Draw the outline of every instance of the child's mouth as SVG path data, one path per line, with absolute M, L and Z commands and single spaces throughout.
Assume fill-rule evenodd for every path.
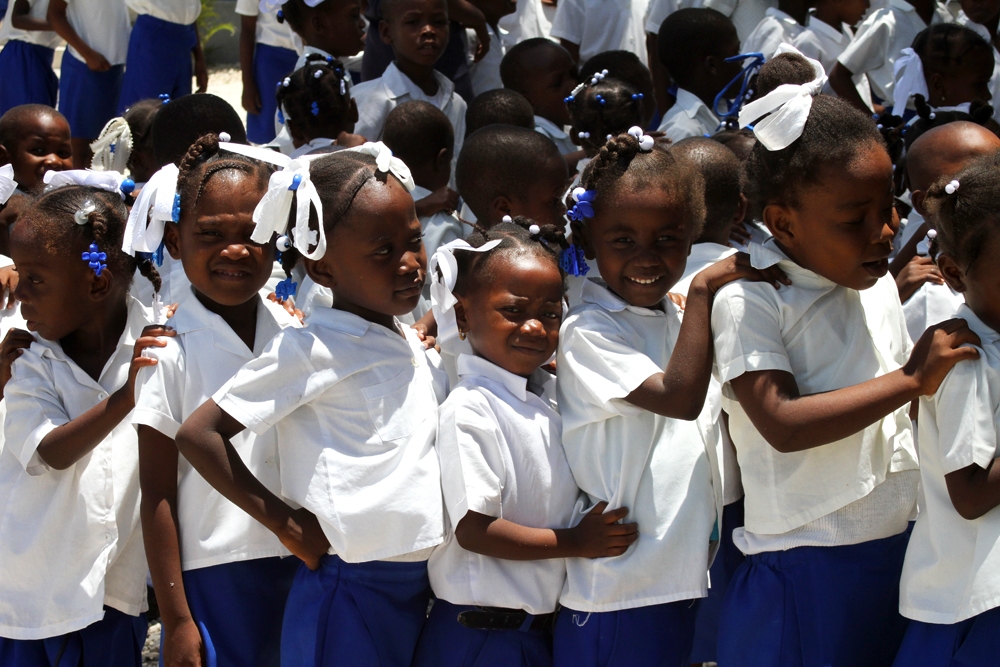
M 889 264 L 888 258 L 884 258 L 882 259 L 870 262 L 866 262 L 862 264 L 863 268 L 870 274 L 877 277 L 882 277 L 887 273 Z
M 646 286 L 651 285 L 659 281 L 664 276 L 658 276 L 656 277 L 645 278 L 631 277 L 626 277 L 626 280 L 635 283 L 639 285 Z

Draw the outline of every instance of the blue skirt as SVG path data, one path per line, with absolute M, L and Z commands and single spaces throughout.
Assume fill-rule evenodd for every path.
M 722 667 L 887 667 L 891 665 L 906 629 L 907 621 L 898 613 L 899 583 L 909 530 L 895 536 L 854 545 L 831 547 L 803 547 L 748 556 L 731 581 L 723 606 L 719 630 L 718 663 Z
M 994 608 L 953 625 L 933 624 L 911 620 L 894 663 L 894 667 L 991 667 L 1000 663 L 1000 608 Z
M 323 556 L 319 570 L 311 571 L 303 563 L 297 573 L 286 605 L 282 629 L 281 660 L 282 667 L 347 667 L 376 665 L 380 667 L 410 667 L 418 640 L 425 621 L 430 595 L 426 561 L 410 563 L 377 561 L 362 563 L 347 563 L 336 556 Z
M 41 640 L 14 640 L 0 637 L 0 667 L 142 667 L 142 651 L 147 631 L 146 615 L 130 616 L 109 607 L 104 607 L 104 618 L 78 631 Z
M 418 643 L 413 667 L 552 667 L 551 637 L 548 632 L 536 630 L 492 630 L 468 628 L 457 621 L 458 614 L 475 607 L 455 605 L 440 599 L 435 602 Z
M 0 50 L 0 116 L 14 107 L 26 104 L 40 104 L 55 107 L 58 91 L 58 79 L 52 67 L 54 55 L 54 49 L 14 39 L 7 42 Z
M 121 87 L 124 65 L 117 65 L 105 72 L 97 72 L 90 70 L 86 63 L 75 58 L 68 51 L 63 54 L 59 87 L 59 110 L 68 120 L 71 130 L 72 137 L 92 140 L 97 138 L 106 123 L 116 115 L 116 107 Z
M 137 101 L 167 94 L 173 99 L 192 93 L 192 51 L 196 42 L 195 24 L 187 25 L 177 24 L 143 14 L 138 16 L 131 33 L 128 48 L 126 66 L 117 107 L 119 114 Z
M 274 118 L 276 114 L 277 104 L 275 91 L 278 83 L 293 70 L 298 58 L 297 53 L 293 50 L 257 43 L 253 63 L 253 75 L 259 92 L 261 103 L 261 111 L 257 114 L 247 113 L 247 136 L 249 141 L 258 144 L 270 143 L 275 137 Z
M 564 608 L 560 610 L 556 623 L 553 642 L 553 664 L 557 667 L 686 667 L 691 653 L 697 605 L 696 599 L 635 608 L 611 612 L 587 613 Z

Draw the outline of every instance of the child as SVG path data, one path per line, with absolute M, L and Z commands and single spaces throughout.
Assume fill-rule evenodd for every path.
M 749 35 L 743 41 L 743 53 L 762 53 L 766 59 L 770 59 L 781 44 L 786 43 L 791 44 L 801 33 L 804 29 L 810 4 L 807 0 L 778 0 L 778 6 L 768 8 L 765 12 L 765 16 Z
M 365 26 L 360 0 L 275 0 L 267 6 L 281 7 L 277 15 L 278 22 L 286 22 L 302 41 L 304 46 L 294 69 L 298 69 L 304 65 L 308 56 L 315 54 L 328 58 L 345 59 L 355 56 L 364 48 Z
M 607 3 L 600 0 L 564 0 L 558 3 L 550 34 L 553 39 L 558 39 L 561 45 L 566 48 L 577 63 L 581 64 L 595 55 L 606 51 L 623 50 L 635 53 L 643 63 L 647 63 L 646 42 L 643 27 L 649 0 L 627 0 L 623 2 Z
M 993 76 L 990 83 L 990 87 L 993 99 L 1000 99 L 1000 52 L 995 45 L 997 38 L 997 29 L 1000 24 L 1000 0 L 989 0 L 985 2 L 981 2 L 974 0 L 967 0 L 961 4 L 962 8 L 956 22 L 975 31 L 992 45 L 995 63 Z M 1000 104 L 994 112 L 994 120 L 1000 119 Z
M 813 84 L 791 97 L 780 90 L 744 108 L 741 124 L 754 122 L 758 140 L 747 166 L 749 195 L 774 238 L 750 249 L 755 267 L 780 267 L 791 277 L 792 287 L 772 292 L 744 282 L 727 285 L 717 294 L 712 315 L 717 368 L 745 491 L 745 527 L 734 532 L 734 542 L 748 557 L 730 583 L 719 626 L 719 664 L 783 665 L 788 664 L 886 665 L 892 661 L 906 626 L 898 611 L 899 576 L 917 496 L 918 471 L 908 411 L 912 399 L 933 393 L 951 366 L 975 353 L 958 347 L 977 338 L 957 319 L 934 328 L 914 346 L 910 344 L 887 261 L 898 226 L 893 197 L 893 169 L 882 138 L 870 116 L 833 97 L 818 95 L 807 105 L 785 108 L 783 101 L 818 92 Z M 758 120 L 769 112 L 779 113 L 778 121 Z
M 808 18 L 804 29 L 792 40 L 791 45 L 806 57 L 819 61 L 827 75 L 831 74 L 839 56 L 855 37 L 852 28 L 860 22 L 869 8 L 869 0 L 820 0 Z M 860 73 L 853 75 L 852 80 L 859 96 L 869 109 L 875 108 L 871 99 L 871 91 L 867 77 Z M 823 91 L 828 94 L 836 94 L 829 81 Z
M 255 215 L 261 221 L 251 238 L 262 243 L 283 228 L 293 203 L 283 197 L 293 179 L 299 184 L 295 197 L 317 192 L 322 208 L 318 229 L 310 229 L 311 205 L 297 208 L 293 245 L 305 258 L 307 274 L 317 283 L 333 290 L 333 308 L 314 308 L 305 329 L 285 329 L 227 385 L 187 419 L 174 438 L 181 453 L 212 486 L 277 535 L 283 545 L 303 561 L 286 604 L 282 641 L 283 664 L 409 666 L 428 605 L 427 559 L 432 547 L 442 542 L 444 533 L 438 459 L 434 450 L 438 403 L 445 390 L 418 335 L 395 318 L 412 311 L 421 297 L 426 265 L 419 225 L 408 190 L 412 182 L 407 168 L 382 145 L 371 144 L 313 159 L 305 170 L 295 161 L 272 184 Z M 294 509 L 262 485 L 236 455 L 230 439 L 248 427 L 259 434 L 275 426 L 283 495 L 303 507 Z
M 210 646 L 220 664 L 278 665 L 281 621 L 288 592 L 299 564 L 270 531 L 221 496 L 179 456 L 173 439 L 183 420 L 216 392 L 248 361 L 258 357 L 273 336 L 298 322 L 277 305 L 258 294 L 272 274 L 274 245 L 245 243 L 253 228 L 252 214 L 266 189 L 272 169 L 267 163 L 220 150 L 216 135 L 207 135 L 193 145 L 180 166 L 177 192 L 180 198 L 179 221 L 167 224 L 163 237 L 168 253 L 182 264 L 191 288 L 172 294 L 178 301 L 177 314 L 170 320 L 177 337 L 155 353 L 157 365 L 139 376 L 140 395 L 130 421 L 138 428 L 143 534 L 163 629 L 161 654 L 164 664 L 195 664 Z M 275 493 L 281 492 L 274 429 L 256 435 L 248 433 L 233 438 L 234 448 L 257 478 Z M 158 246 L 158 239 L 147 239 L 147 245 Z
M 532 107 L 526 98 L 518 92 L 504 88 L 499 88 L 479 95 L 469 104 L 466 114 L 466 138 L 487 125 L 499 124 L 513 125 L 530 129 L 535 127 Z
M 239 115 L 228 102 L 212 94 L 187 95 L 179 99 L 173 99 L 164 104 L 152 120 L 151 133 L 155 160 L 157 169 L 170 163 L 178 165 L 194 142 L 207 133 L 229 134 L 232 143 L 247 143 L 246 131 Z
M 656 112 L 656 103 L 653 79 L 649 68 L 639 59 L 637 55 L 629 51 L 619 50 L 604 52 L 596 55 L 583 63 L 580 69 L 580 81 L 588 81 L 598 72 L 602 73 L 607 70 L 610 76 L 625 82 L 642 95 L 641 99 L 643 112 L 641 126 L 649 127 Z M 657 60 L 656 51 L 652 51 L 653 60 Z
M 51 106 L 31 104 L 13 108 L 0 117 L 0 164 L 12 164 L 14 177 L 21 192 L 29 192 L 41 185 L 44 174 L 49 171 L 60 171 L 72 168 L 72 152 L 70 129 L 64 117 Z
M 503 35 L 504 45 L 507 50 L 524 41 L 535 38 L 549 38 L 551 31 L 551 27 L 557 4 L 552 0 L 517 0 L 515 13 L 507 16 L 500 22 L 499 27 L 506 32 Z
M 949 285 L 964 295 L 966 303 L 958 311 L 978 338 L 979 358 L 961 362 L 948 373 L 934 396 L 920 398 L 920 464 L 923 502 L 906 553 L 901 580 L 900 612 L 911 620 L 895 665 L 988 665 L 994 663 L 997 632 L 996 564 L 998 537 L 997 498 L 992 470 L 997 452 L 997 412 L 1000 407 L 1000 327 L 995 272 L 989 260 L 1000 251 L 995 202 L 1000 182 L 996 154 L 979 158 L 950 179 L 944 177 L 929 189 L 924 203 L 937 232 L 938 264 Z
M 141 354 L 145 348 L 165 345 L 154 336 L 169 336 L 171 331 L 152 324 L 150 313 L 127 294 L 137 261 L 120 250 L 127 211 L 118 189 L 123 182 L 121 174 L 74 172 L 59 177 L 66 185 L 45 192 L 18 221 L 11 233 L 11 250 L 21 277 L 15 292 L 21 314 L 37 338 L 17 359 L 3 393 L 7 410 L 0 461 L 0 561 L 0 664 L 13 666 L 57 664 L 139 667 L 146 630 L 146 566 L 138 518 L 139 494 L 136 435 L 127 418 L 135 403 L 135 377 L 140 368 L 157 363 Z M 147 260 L 139 268 L 156 284 L 156 270 Z M 83 180 L 101 182 L 101 188 L 72 185 Z
M 163 107 L 163 101 L 158 99 L 151 99 L 138 102 L 125 111 L 123 118 L 128 124 L 131 135 L 131 147 L 127 161 L 127 165 L 130 175 L 138 187 L 148 181 L 158 168 L 155 157 L 152 139 L 152 125 L 157 114 Z
M 399 105 L 388 116 L 385 127 L 385 143 L 409 168 L 415 184 L 412 194 L 421 223 L 425 252 L 432 255 L 440 246 L 465 236 L 465 229 L 455 213 L 459 194 L 449 188 L 454 139 L 451 124 L 442 112 L 429 103 L 413 100 Z
M 715 102 L 721 93 L 725 98 L 731 82 L 741 70 L 741 62 L 725 62 L 728 58 L 740 54 L 739 40 L 732 22 L 716 10 L 704 8 L 687 8 L 672 14 L 663 22 L 658 39 L 660 59 L 678 86 L 675 103 L 665 114 L 659 128 L 670 140 L 676 142 L 691 136 L 709 136 L 719 129 L 720 121 L 715 112 Z
M 58 79 L 52 67 L 55 50 L 62 42 L 61 38 L 53 31 L 47 20 L 48 0 L 24 0 L 20 2 L 12 1 L 7 5 L 5 18 L 0 26 L 0 78 L 4 83 L 0 88 L 0 116 L 18 105 L 35 104 L 55 106 L 58 92 Z
M 619 524 L 629 510 L 622 508 L 605 514 L 599 505 L 573 527 L 579 493 L 560 441 L 560 419 L 555 409 L 554 376 L 541 368 L 557 350 L 565 279 L 558 258 L 567 244 L 559 226 L 541 227 L 525 217 L 473 234 L 465 244 L 442 250 L 459 263 L 453 290 L 458 329 L 475 353 L 458 357 L 460 383 L 441 406 L 437 447 L 442 464 L 444 497 L 454 531 L 432 555 L 427 568 L 436 599 L 417 648 L 416 666 L 501 665 L 551 665 L 550 633 L 565 578 L 565 557 L 598 558 L 620 555 L 638 537 L 635 524 Z
M 351 97 L 348 86 L 349 76 L 341 63 L 336 60 L 329 61 L 318 54 L 309 54 L 305 65 L 284 78 L 279 84 L 276 95 L 277 105 L 290 134 L 295 149 L 290 156 L 294 159 L 318 148 L 333 145 L 350 146 L 364 143 L 363 139 L 353 134 L 355 123 L 358 119 L 358 110 L 355 100 Z
M 469 71 L 474 99 L 486 92 L 502 88 L 503 84 L 500 75 L 500 64 L 506 51 L 501 36 L 498 24 L 501 19 L 515 11 L 516 2 L 512 0 L 477 0 L 474 4 L 483 12 L 489 34 L 489 51 L 477 62 L 475 57 L 479 47 L 479 40 L 474 29 L 465 28 L 464 34 L 468 48 L 467 58 L 470 64 Z
M 644 95 L 626 83 L 601 73 L 588 80 L 597 82 L 578 86 L 567 100 L 571 118 L 571 132 L 577 144 L 584 150 L 586 157 L 576 164 L 581 173 L 593 157 L 597 155 L 609 136 L 625 133 L 629 128 L 642 125 Z

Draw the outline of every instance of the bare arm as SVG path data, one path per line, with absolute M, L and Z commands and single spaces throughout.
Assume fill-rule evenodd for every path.
M 889 267 L 890 272 L 894 277 L 898 277 L 902 270 L 917 253 L 917 247 L 922 240 L 924 240 L 930 227 L 929 223 L 924 221 L 903 247 L 899 251 L 893 259 Z
M 484 14 L 480 9 L 467 0 L 448 0 L 449 18 L 465 27 L 473 29 L 476 34 L 479 44 L 474 57 L 474 62 L 479 62 L 484 57 L 491 47 L 491 41 Z
M 199 93 L 203 93 L 207 91 L 208 83 L 208 71 L 199 32 L 195 27 L 196 41 L 192 51 L 194 62 L 194 73 L 196 80 L 197 88 L 195 92 Z
M 15 3 L 11 18 L 11 25 L 15 28 L 28 31 L 48 31 L 53 29 L 47 20 L 39 19 L 29 16 L 31 7 L 26 0 L 15 0 Z
M 256 39 L 257 16 L 241 16 L 240 38 L 239 42 L 240 60 L 243 87 L 242 100 L 242 107 L 251 114 L 259 114 L 262 107 L 259 91 L 254 76 L 253 67 Z
M 871 114 L 873 112 L 862 99 L 856 88 L 852 79 L 853 73 L 838 62 L 834 67 L 829 76 L 829 81 L 836 94 L 849 103 L 867 114 Z
M 82 40 L 69 22 L 67 16 L 67 0 L 50 0 L 47 15 L 48 22 L 53 30 L 81 55 L 90 69 L 94 71 L 110 71 L 111 65 L 102 54 L 98 53 Z
M 973 520 L 980 518 L 1000 504 L 1000 467 L 993 459 L 985 470 L 974 464 L 960 470 L 945 475 L 946 484 L 951 501 L 958 512 L 964 519 Z

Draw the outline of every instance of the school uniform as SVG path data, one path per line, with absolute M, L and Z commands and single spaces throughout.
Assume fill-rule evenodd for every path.
M 869 15 L 856 30 L 854 39 L 836 59 L 853 74 L 865 74 L 868 78 L 873 96 L 879 101 L 893 101 L 894 64 L 903 49 L 910 47 L 917 34 L 928 27 L 910 4 L 904 0 L 890 0 L 888 6 Z M 954 19 L 944 4 L 936 3 L 931 23 L 950 22 Z
M 1000 119 L 1000 52 L 994 44 L 988 29 L 984 26 L 972 21 L 960 10 L 955 22 L 974 31 L 991 44 L 995 62 L 994 71 L 991 77 L 990 84 L 991 99 L 990 102 L 994 107 L 994 112 L 993 119 L 996 120 Z
M 782 43 L 791 44 L 796 37 L 803 31 L 804 27 L 788 14 L 776 7 L 769 7 L 765 12 L 764 17 L 742 43 L 741 52 L 746 53 L 761 52 L 768 61 Z
M 192 93 L 192 51 L 198 40 L 195 23 L 201 11 L 201 0 L 125 0 L 126 7 L 137 14 L 129 41 L 126 70 L 123 78 L 118 107 L 120 113 L 137 101 L 167 94 L 173 99 Z
M 58 79 L 52 67 L 55 50 L 63 41 L 54 31 L 25 31 L 13 27 L 12 20 L 15 3 L 10 1 L 0 29 L 0 44 L 4 45 L 0 53 L 0 100 L 0 115 L 14 107 L 25 104 L 42 104 L 55 107 L 58 91 Z M 31 6 L 28 16 L 37 19 L 46 20 L 48 0 L 28 0 Z
M 414 667 L 551 665 L 549 632 L 565 578 L 565 559 L 516 561 L 493 558 L 463 549 L 454 536 L 454 527 L 471 511 L 530 527 L 559 529 L 572 527 L 579 492 L 560 442 L 560 419 L 555 406 L 555 378 L 541 368 L 528 378 L 517 376 L 478 356 L 462 355 L 458 361 L 459 383 L 441 406 L 437 447 L 441 463 L 444 498 L 452 529 L 444 543 L 435 549 L 427 566 L 436 601 L 418 646 Z M 476 618 L 482 607 L 495 609 L 493 618 Z
M 645 29 L 647 33 L 658 34 L 663 21 L 671 14 L 681 8 L 694 7 L 701 7 L 715 9 L 730 18 L 737 32 L 739 38 L 742 43 L 765 16 L 766 9 L 775 6 L 774 0 L 650 0 Z
M 534 117 L 535 131 L 540 133 L 552 140 L 556 145 L 559 150 L 560 154 L 565 155 L 579 151 L 580 147 L 574 144 L 569 135 L 565 130 L 546 118 L 536 115 Z
M 432 548 L 444 540 L 439 464 L 434 446 L 437 429 L 437 407 L 447 388 L 440 372 L 430 364 L 436 357 L 407 325 L 396 325 L 405 336 L 350 313 L 333 309 L 314 309 L 304 329 L 285 328 L 214 397 L 220 408 L 258 435 L 275 428 L 282 495 L 313 513 L 331 546 L 316 572 L 300 567 L 286 604 L 282 633 L 282 665 L 348 665 L 379 664 L 391 667 L 408 667 L 424 620 L 429 596 L 426 561 Z
M 509 49 L 522 41 L 536 37 L 550 38 L 554 9 L 551 5 L 543 5 L 542 0 L 519 0 L 516 4 L 515 12 L 501 18 L 498 23 L 499 27 L 503 30 L 502 36 L 505 48 Z
M 720 119 L 702 100 L 692 93 L 682 88 L 677 88 L 676 103 L 665 113 L 658 130 L 665 133 L 666 137 L 674 143 L 686 138 L 693 137 L 711 136 L 719 129 Z
M 646 50 L 644 22 L 650 0 L 626 0 L 610 3 L 599 0 L 561 0 L 557 6 L 550 34 L 553 39 L 565 40 L 579 46 L 579 61 L 581 65 L 593 56 L 606 51 L 623 50 L 633 52 L 645 65 L 648 61 Z
M 760 269 L 777 264 L 793 282 L 777 290 L 765 283 L 733 282 L 716 293 L 712 316 L 717 371 L 745 491 L 745 527 L 734 531 L 734 542 L 748 557 L 730 583 L 720 619 L 718 663 L 730 665 L 884 665 L 890 663 L 905 630 L 905 620 L 898 613 L 898 581 L 916 497 L 919 476 L 907 406 L 903 406 L 858 433 L 823 446 L 792 453 L 777 452 L 755 428 L 728 383 L 745 373 L 772 369 L 792 373 L 803 396 L 859 384 L 901 368 L 911 350 L 894 281 L 888 274 L 871 288 L 860 292 L 840 286 L 794 263 L 772 241 L 750 247 L 751 264 Z
M 807 57 L 819 61 L 829 76 L 837 62 L 837 58 L 851 42 L 854 36 L 850 28 L 846 24 L 842 24 L 839 29 L 826 23 L 812 15 L 807 18 L 806 26 L 790 44 Z M 869 109 L 873 109 L 870 87 L 866 76 L 861 73 L 855 73 L 852 78 L 858 93 Z M 823 88 L 824 94 L 836 95 L 828 81 Z
M 503 84 L 500 76 L 500 64 L 506 52 L 503 40 L 503 29 L 487 24 L 487 29 L 490 35 L 490 48 L 486 55 L 478 62 L 474 62 L 474 58 L 479 42 L 474 30 L 465 29 L 465 38 L 471 83 L 474 96 L 478 96 L 491 90 L 503 88 Z
M 5 388 L 6 417 L 0 460 L 0 637 L 0 665 L 38 664 L 38 660 L 64 651 L 64 664 L 92 666 L 141 666 L 141 649 L 145 638 L 146 578 L 147 569 L 139 521 L 138 449 L 135 431 L 126 417 L 95 448 L 66 470 L 53 470 L 38 454 L 37 447 L 46 435 L 94 407 L 127 382 L 134 342 L 152 319 L 148 309 L 129 298 L 128 319 L 117 348 L 96 382 L 66 355 L 58 343 L 37 339 L 12 365 L 12 377 Z
M 459 219 L 455 212 L 440 211 L 432 215 L 420 218 L 423 235 L 423 241 L 427 257 L 431 257 L 439 247 L 454 240 L 461 239 L 468 235 L 471 228 L 466 227 Z M 417 185 L 411 194 L 415 202 L 430 195 L 432 191 Z
M 664 371 L 675 346 L 682 315 L 668 298 L 656 310 L 631 306 L 600 284 L 590 280 L 583 284 L 582 304 L 569 312 L 560 330 L 558 394 L 563 423 L 563 445 L 576 481 L 587 497 L 582 513 L 605 501 L 610 509 L 629 507 L 625 522 L 638 522 L 639 538 L 624 554 L 614 558 L 567 558 L 567 583 L 560 600 L 563 608 L 557 621 L 554 639 L 554 664 L 560 667 L 572 665 L 685 665 L 691 652 L 697 599 L 707 595 L 707 572 L 717 544 L 714 534 L 723 503 L 715 424 L 706 411 L 695 422 L 666 418 L 632 405 L 623 399 L 650 377 Z
M 902 306 L 908 332 L 911 340 L 916 341 L 929 327 L 955 317 L 960 308 L 965 304 L 964 296 L 954 290 L 947 284 L 936 284 L 928 282 L 921 285 L 917 290 Z M 906 226 L 911 233 L 901 235 L 898 245 L 902 248 L 923 224 L 923 217 L 913 210 L 910 215 L 912 225 Z M 929 249 L 929 242 L 925 239 L 917 245 L 917 255 L 927 256 Z

